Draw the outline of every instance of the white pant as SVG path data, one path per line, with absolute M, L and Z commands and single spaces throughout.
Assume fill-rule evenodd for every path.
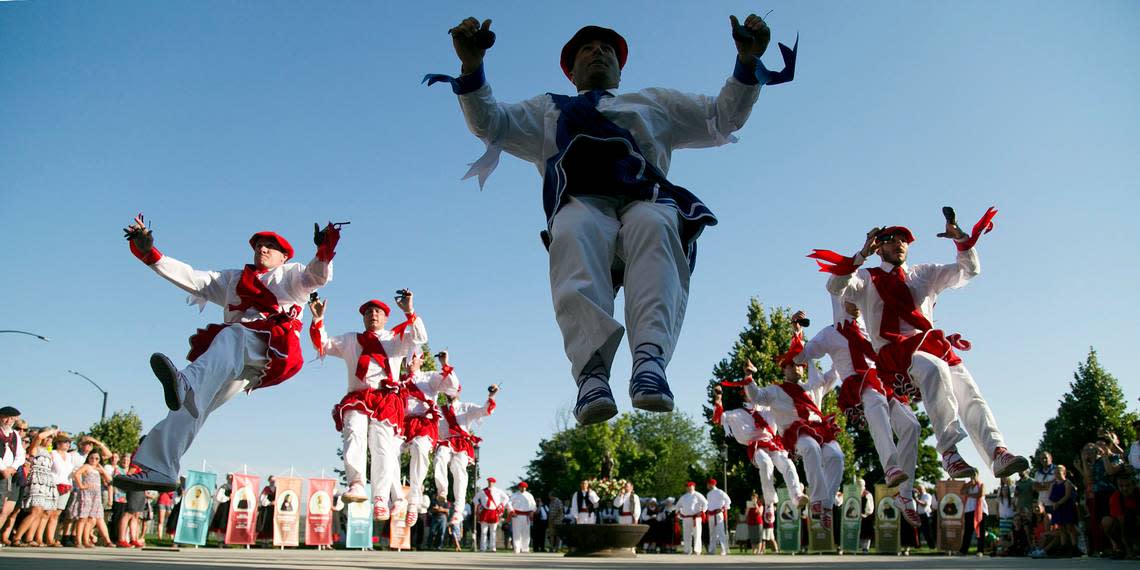
M 709 523 L 710 532 L 709 553 L 715 553 L 719 544 L 722 554 L 728 554 L 728 544 L 725 520 L 725 513 L 719 510 L 710 514 Z
M 682 516 L 682 538 L 683 550 L 685 554 L 701 554 L 702 548 L 702 522 L 699 517 L 695 519 L 691 517 Z
M 570 196 L 553 219 L 549 252 L 549 271 L 554 309 L 575 378 L 595 353 L 599 354 L 607 370 L 612 366 L 614 355 L 624 333 L 622 325 L 613 318 L 615 291 L 613 271 L 620 271 L 625 292 L 625 323 L 629 330 L 629 344 L 632 350 L 642 343 L 654 343 L 662 348 L 665 365 L 670 361 L 685 314 L 690 277 L 687 256 L 679 235 L 679 215 L 673 207 L 647 202 L 597 196 Z
M 450 470 L 454 483 L 452 488 L 453 498 L 453 504 L 459 506 L 466 504 L 466 495 L 468 483 L 468 473 L 469 457 L 466 452 L 456 453 L 449 447 L 441 445 L 436 448 L 434 462 L 434 478 L 438 494 L 446 494 L 448 487 L 448 471 Z
M 930 418 L 937 442 L 937 449 L 941 453 L 952 448 L 969 434 L 978 452 L 988 464 L 992 464 L 994 449 L 1005 446 L 1004 439 L 987 404 L 974 380 L 964 365 L 950 366 L 944 361 L 924 352 L 915 352 L 909 372 L 921 391 L 925 409 Z
M 529 516 L 515 516 L 511 518 L 512 538 L 514 553 L 519 553 L 530 552 L 530 528 L 531 524 Z
M 762 449 L 757 449 L 753 456 L 753 465 L 758 469 L 761 481 L 761 486 L 765 505 L 774 505 L 779 501 L 775 485 L 774 468 L 779 470 L 783 477 L 792 501 L 798 501 L 803 494 L 803 486 L 798 477 L 798 473 L 794 464 L 789 457 L 786 451 L 782 451 L 771 453 Z
M 429 464 L 429 455 L 434 445 L 431 439 L 425 436 L 417 436 L 408 443 L 409 459 L 408 475 L 409 481 L 409 503 L 413 505 L 421 505 L 425 481 Z M 446 495 L 446 486 L 441 489 Z
M 266 334 L 253 332 L 239 325 L 223 328 L 214 338 L 206 352 L 178 373 L 191 389 L 199 416 L 195 419 L 183 408 L 171 412 L 148 432 L 135 457 L 135 462 L 172 480 L 177 480 L 180 470 L 180 461 L 211 413 L 243 389 L 255 386 L 268 362 L 267 356 Z
M 880 463 L 885 471 L 892 467 L 897 467 L 908 475 L 908 479 L 899 486 L 899 491 L 904 497 L 911 498 L 917 458 L 917 449 L 920 433 L 920 424 L 910 407 L 892 399 L 888 402 L 884 395 L 872 389 L 864 389 L 861 395 L 867 426 L 872 438 Z M 896 446 L 895 435 L 899 439 Z
M 796 452 L 802 458 L 809 489 L 811 503 L 820 502 L 823 508 L 828 509 L 832 508 L 836 494 L 842 481 L 844 465 L 844 455 L 837 442 L 833 441 L 820 445 L 810 437 L 802 436 L 797 441 Z
M 390 424 L 372 419 L 365 414 L 356 410 L 348 410 L 343 413 L 343 450 L 346 478 L 350 483 L 359 482 L 363 483 L 363 476 L 367 462 L 367 453 L 371 452 L 372 457 L 371 470 L 372 496 L 374 500 L 382 500 L 391 506 L 400 495 L 399 486 L 400 452 L 402 441 Z
M 497 551 L 497 531 L 499 526 L 499 522 L 491 523 L 479 522 L 479 547 L 480 551 Z

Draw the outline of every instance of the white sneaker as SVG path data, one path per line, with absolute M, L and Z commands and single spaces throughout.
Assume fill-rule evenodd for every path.
M 374 519 L 382 521 L 389 520 L 390 516 L 390 512 L 386 503 L 383 499 L 377 499 L 374 504 L 374 511 L 373 509 Z
M 364 502 L 368 500 L 368 497 L 364 490 L 362 483 L 358 482 L 354 482 L 349 487 L 347 491 L 342 495 L 342 499 L 346 502 L 352 503 L 355 502 Z

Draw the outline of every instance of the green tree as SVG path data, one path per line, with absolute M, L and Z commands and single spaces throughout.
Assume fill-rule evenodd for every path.
M 1126 439 L 1131 424 L 1137 417 L 1137 413 L 1127 411 L 1127 404 L 1118 380 L 1100 365 L 1095 349 L 1091 347 L 1084 363 L 1079 363 L 1069 390 L 1060 401 L 1056 416 L 1046 421 L 1043 434 L 1036 451 L 1050 451 L 1056 464 L 1071 466 L 1075 463 L 1082 446 L 1095 440 L 1099 428 L 1107 429 Z
M 535 494 L 553 493 L 564 498 L 576 490 L 580 481 L 598 476 L 603 458 L 609 453 L 614 460 L 613 477 L 632 481 L 639 495 L 663 497 L 683 493 L 683 485 L 693 471 L 704 472 L 713 458 L 702 428 L 690 417 L 682 413 L 664 414 L 634 412 L 623 414 L 609 422 L 564 429 L 541 441 L 535 457 L 527 467 L 526 478 Z
M 132 408 L 125 411 L 121 410 L 117 411 L 110 417 L 93 424 L 87 434 L 101 441 L 116 453 L 130 453 L 134 451 L 142 434 L 142 420 Z

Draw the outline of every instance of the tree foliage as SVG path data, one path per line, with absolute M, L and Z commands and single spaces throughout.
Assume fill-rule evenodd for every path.
M 533 492 L 565 497 L 577 490 L 580 480 L 597 477 L 604 458 L 608 453 L 614 460 L 612 477 L 630 480 L 641 497 L 678 495 L 684 491 L 684 483 L 695 473 L 705 473 L 713 457 L 702 428 L 690 417 L 681 413 L 664 414 L 635 412 L 623 414 L 613 421 L 587 426 L 577 426 L 564 429 L 541 441 L 536 456 L 527 467 L 526 478 Z
M 93 424 L 87 434 L 101 441 L 116 453 L 130 453 L 134 451 L 142 434 L 142 420 L 132 408 L 125 411 L 121 410 L 117 411 L 110 417 Z
M 1072 466 L 1075 462 L 1082 446 L 1095 440 L 1099 428 L 1108 429 L 1126 440 L 1132 422 L 1137 418 L 1137 413 L 1127 411 L 1127 403 L 1118 380 L 1100 365 L 1095 349 L 1090 348 L 1086 361 L 1078 364 L 1070 390 L 1060 400 L 1056 416 L 1046 421 L 1037 451 L 1050 451 L 1056 464 Z

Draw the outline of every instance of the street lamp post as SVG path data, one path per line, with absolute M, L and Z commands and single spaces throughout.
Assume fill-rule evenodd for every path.
M 51 340 L 44 336 L 34 333 L 26 331 L 18 330 L 0 330 L 0 333 L 9 333 L 22 334 L 35 337 L 43 341 L 48 342 Z
M 101 422 L 105 420 L 108 392 L 104 390 L 90 378 L 83 374 L 73 370 L 68 370 L 69 373 L 82 377 L 98 389 L 103 395 L 101 418 Z

